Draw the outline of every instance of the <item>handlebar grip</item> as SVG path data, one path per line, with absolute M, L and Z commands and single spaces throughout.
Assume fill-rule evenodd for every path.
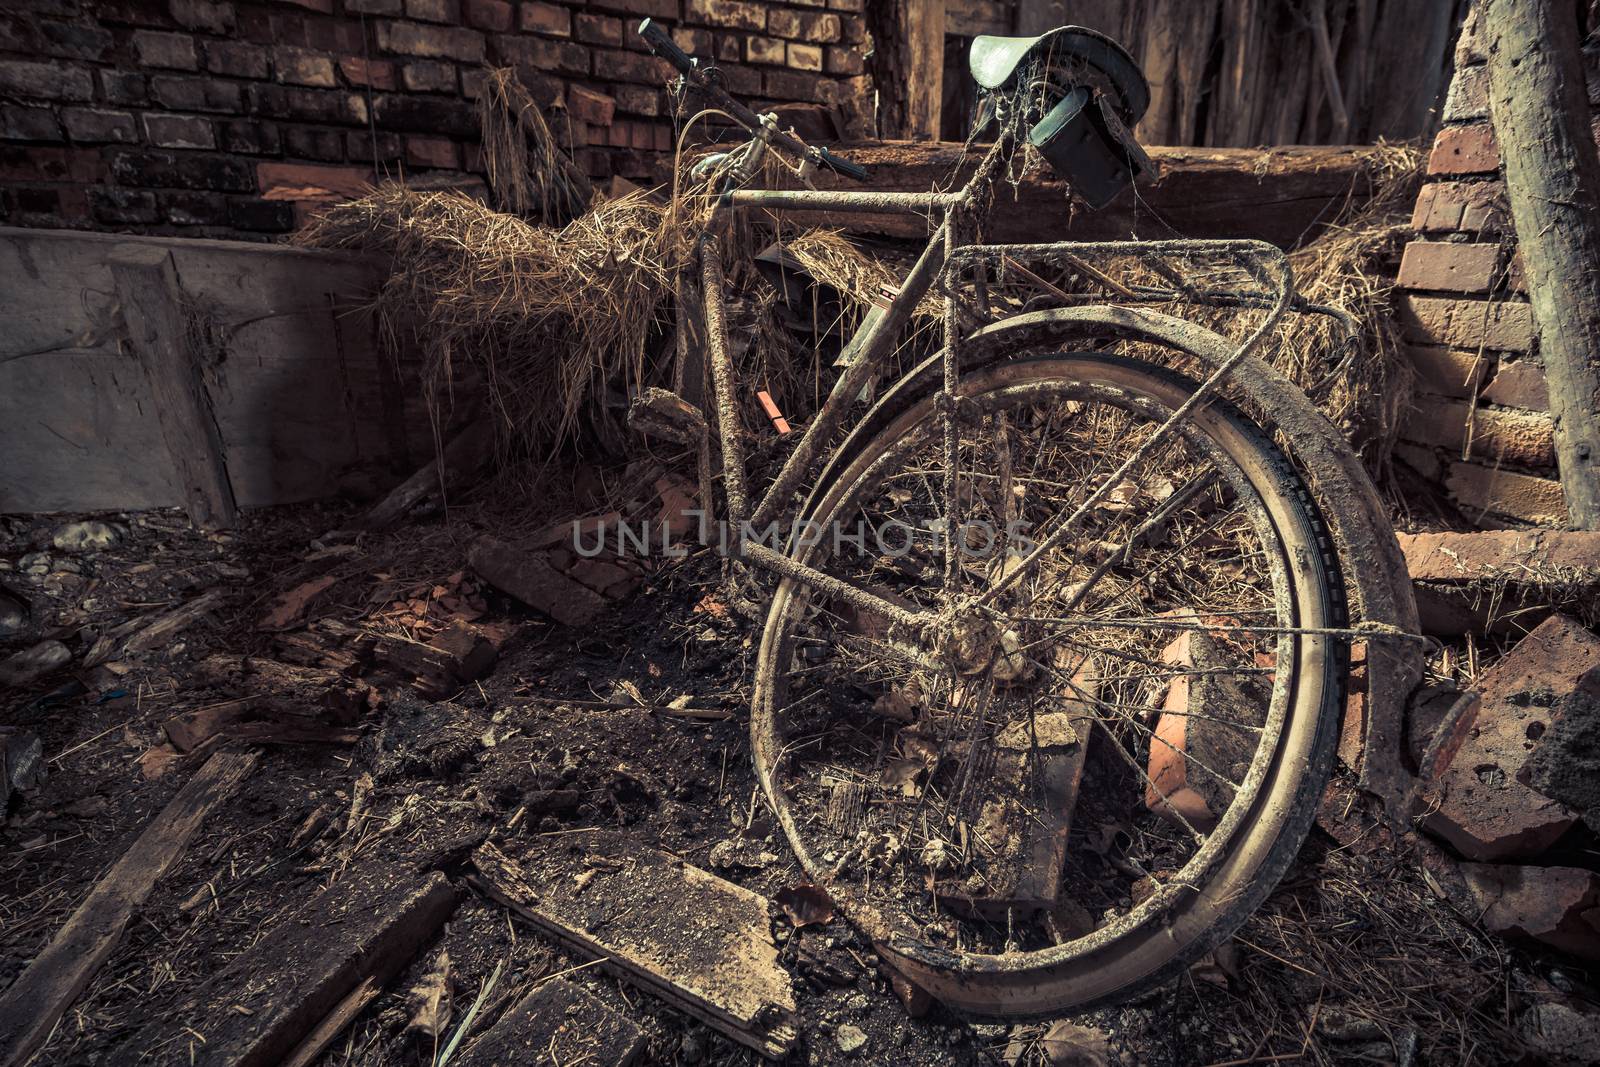
M 870 175 L 865 167 L 833 154 L 826 149 L 819 149 L 819 162 L 839 174 L 856 181 L 864 182 L 868 180 Z
M 666 60 L 682 74 L 689 74 L 694 66 L 693 60 L 672 39 L 666 30 L 652 20 L 647 18 L 640 23 L 637 32 L 648 44 L 652 53 Z

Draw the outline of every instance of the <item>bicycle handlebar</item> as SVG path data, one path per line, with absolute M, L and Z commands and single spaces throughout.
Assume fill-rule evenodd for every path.
M 681 49 L 671 38 L 667 31 L 653 20 L 647 18 L 640 23 L 637 31 L 655 55 L 666 60 L 684 77 L 709 95 L 715 105 L 726 112 L 753 134 L 767 137 L 792 154 L 804 159 L 809 159 L 845 177 L 864 182 L 871 177 L 866 168 L 834 154 L 823 148 L 813 148 L 793 135 L 768 127 L 754 111 L 728 94 L 700 70 L 696 60 Z

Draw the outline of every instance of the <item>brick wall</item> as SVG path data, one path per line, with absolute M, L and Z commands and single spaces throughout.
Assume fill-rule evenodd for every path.
M 1415 237 L 1405 249 L 1398 277 L 1403 326 L 1417 379 L 1417 407 L 1404 425 L 1396 455 L 1428 477 L 1437 478 L 1469 517 L 1505 518 L 1564 526 L 1565 503 L 1556 473 L 1546 385 L 1537 349 L 1537 330 L 1526 298 L 1495 140 L 1488 113 L 1488 84 L 1476 12 L 1464 23 L 1441 128 L 1434 143 L 1412 221 Z M 1590 73 L 1591 105 L 1600 81 Z
M 576 158 L 594 178 L 649 179 L 672 140 L 664 63 L 644 52 L 633 29 L 645 15 L 665 22 L 686 50 L 721 61 L 729 90 L 755 102 L 811 102 L 848 109 L 862 98 L 863 0 L 604 0 L 512 3 L 507 0 L 280 0 L 273 2 L 186 0 L 9 0 L 0 7 L 0 220 L 3 224 L 265 239 L 292 229 L 303 206 L 357 191 L 376 176 L 404 174 L 418 184 L 469 185 L 481 180 L 475 101 L 486 64 L 515 66 L 541 103 L 566 107 Z

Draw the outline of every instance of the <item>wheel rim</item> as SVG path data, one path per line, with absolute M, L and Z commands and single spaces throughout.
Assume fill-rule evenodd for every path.
M 949 1004 L 980 1013 L 1033 1014 L 1108 997 L 1200 947 L 1241 893 L 1296 815 L 1289 799 L 1311 768 L 1321 722 L 1321 681 L 1328 643 L 1322 638 L 1276 636 L 1273 691 L 1257 728 L 1261 740 L 1224 813 L 1164 885 L 1085 935 L 1044 947 L 1011 941 L 1015 930 L 1008 921 L 1004 945 L 987 944 L 988 951 L 969 951 L 958 932 L 953 943 L 937 944 L 833 869 L 838 854 L 826 856 L 813 847 L 816 821 L 794 803 L 804 784 L 799 749 L 786 748 L 784 708 L 793 717 L 787 665 L 810 593 L 786 581 L 778 591 L 759 659 L 752 729 L 759 777 L 802 864 L 893 962 Z M 1001 364 L 968 378 L 961 391 L 983 417 L 1031 404 L 1092 401 L 1143 417 L 1146 426 L 1182 400 L 1182 384 L 1156 378 L 1129 361 L 1069 357 Z M 1221 412 L 1207 412 L 1185 433 L 1184 446 L 1208 454 L 1241 501 L 1248 492 L 1259 498 L 1255 528 L 1281 545 L 1275 521 L 1293 521 L 1293 505 L 1265 469 L 1251 470 L 1228 456 L 1250 451 L 1244 431 Z M 869 447 L 821 497 L 812 517 L 825 522 L 847 511 L 917 449 L 916 430 L 933 425 L 931 400 L 902 414 L 877 440 L 892 442 L 879 454 Z M 1314 592 L 1314 576 L 1280 549 L 1268 565 L 1278 625 L 1305 623 L 1303 601 Z

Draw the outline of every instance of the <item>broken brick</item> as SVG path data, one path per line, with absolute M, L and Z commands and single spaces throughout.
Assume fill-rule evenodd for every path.
M 1151 745 L 1145 803 L 1150 810 L 1180 825 L 1184 821 L 1203 833 L 1214 827 L 1233 799 L 1233 784 L 1244 779 L 1255 748 L 1255 728 L 1264 723 L 1270 696 L 1252 676 L 1223 673 L 1176 674 L 1169 685 Z M 1222 639 L 1198 630 L 1182 632 L 1162 653 L 1162 663 L 1175 667 L 1219 672 L 1237 664 L 1223 652 Z
M 600 594 L 556 569 L 542 554 L 527 552 L 516 546 L 488 536 L 474 542 L 469 552 L 469 561 L 476 572 L 492 585 L 525 604 L 566 625 L 579 626 L 592 622 L 606 610 L 608 603 Z
M 1548 713 L 1549 724 L 1534 741 L 1533 750 L 1517 774 L 1521 783 L 1580 812 L 1590 829 L 1600 828 L 1600 639 L 1573 619 L 1556 614 L 1518 644 L 1516 652 L 1532 645 L 1530 657 L 1537 656 L 1537 667 L 1523 680 L 1527 688 L 1517 697 Z
M 1525 762 L 1553 723 L 1551 687 L 1564 677 L 1573 686 L 1600 649 L 1600 643 L 1571 620 L 1557 616 L 1545 622 L 1477 680 L 1472 690 L 1480 697 L 1473 729 L 1450 764 L 1424 789 L 1424 829 L 1448 842 L 1469 859 L 1491 861 L 1536 856 L 1548 848 L 1577 821 L 1575 813 L 1563 804 L 1540 793 L 1520 780 Z
M 1600 877 L 1591 871 L 1571 868 L 1468 863 L 1460 866 L 1462 876 L 1477 905 L 1476 912 L 1485 928 L 1499 935 L 1541 943 L 1560 951 L 1590 959 L 1600 959 Z
M 1398 534 L 1398 540 L 1414 585 L 1423 632 L 1440 636 L 1505 629 L 1512 622 L 1527 629 L 1566 603 L 1580 603 L 1600 595 L 1600 532 L 1539 530 L 1504 530 L 1457 533 Z

